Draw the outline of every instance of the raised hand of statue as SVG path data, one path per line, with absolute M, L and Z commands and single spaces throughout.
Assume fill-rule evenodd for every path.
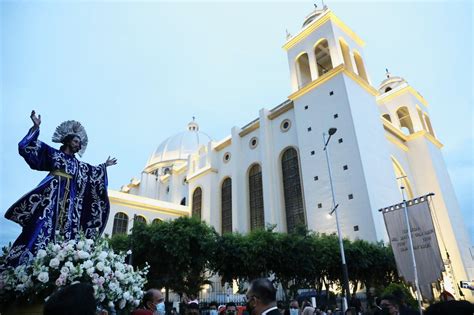
M 109 156 L 105 163 L 107 167 L 109 166 L 116 165 L 117 163 L 117 159 L 115 158 L 110 158 L 110 156 Z
M 32 127 L 36 128 L 40 128 L 39 127 L 41 123 L 41 115 L 36 116 L 36 114 L 35 110 L 32 110 L 30 117 L 33 122 L 34 126 Z

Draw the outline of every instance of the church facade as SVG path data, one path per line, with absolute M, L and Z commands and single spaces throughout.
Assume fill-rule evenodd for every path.
M 110 235 L 130 232 L 133 220 L 150 222 L 194 215 L 211 224 L 220 233 L 235 231 L 243 233 L 272 224 L 278 231 L 287 232 L 302 224 L 317 232 L 336 233 L 335 217 L 327 215 L 333 208 L 328 165 L 331 170 L 336 203 L 343 236 L 352 239 L 359 238 L 374 242 L 387 239 L 384 221 L 379 209 L 402 201 L 401 186 L 406 200 L 434 192 L 431 211 L 441 224 L 437 233 L 440 244 L 445 243 L 450 258 L 442 251 L 446 266 L 445 286 L 458 298 L 457 282 L 474 278 L 474 268 L 469 239 L 441 152 L 442 144 L 438 139 L 429 117 L 427 101 L 402 78 L 387 73 L 387 78 L 374 89 L 364 65 L 363 41 L 330 10 L 326 8 L 310 13 L 298 34 L 288 37 L 283 47 L 288 55 L 291 78 L 291 93 L 285 101 L 272 109 L 261 109 L 256 119 L 241 127 L 232 127 L 230 136 L 215 142 L 199 129 L 199 125 L 193 120 L 186 130 L 165 140 L 150 157 L 139 179 L 133 179 L 119 191 L 109 191 L 111 212 L 105 232 Z M 328 160 L 323 149 L 331 128 L 333 133 L 327 144 Z M 467 291 L 463 291 L 466 297 L 472 294 Z

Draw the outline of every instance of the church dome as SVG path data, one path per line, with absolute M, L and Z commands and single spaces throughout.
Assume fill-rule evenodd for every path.
M 324 4 L 323 9 L 317 9 L 315 6 L 315 10 L 312 12 L 306 17 L 302 26 L 302 28 L 304 28 L 319 17 L 324 13 L 326 12 L 327 8 L 326 4 L 325 6 Z
M 202 145 L 207 145 L 211 138 L 206 133 L 199 131 L 199 125 L 195 122 L 193 117 L 193 121 L 188 124 L 187 130 L 172 136 L 163 141 L 154 152 L 149 159 L 145 168 L 155 168 L 160 165 L 165 164 L 170 164 L 174 162 L 182 162 L 187 161 L 188 155 L 195 152 Z
M 391 76 L 391 73 L 386 70 L 386 79 L 381 82 L 378 89 L 379 93 L 382 94 L 386 93 L 402 85 L 406 85 L 408 83 L 407 82 L 404 78 L 396 76 Z

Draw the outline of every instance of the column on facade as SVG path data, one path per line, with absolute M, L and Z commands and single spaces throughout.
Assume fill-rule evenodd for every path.
M 249 230 L 249 217 L 246 192 L 248 185 L 246 182 L 246 166 L 241 164 L 242 146 L 242 142 L 239 134 L 242 130 L 238 127 L 233 127 L 231 131 L 231 144 L 230 148 L 232 168 L 231 175 L 232 173 L 232 217 L 233 231 L 240 232 L 245 232 Z
M 177 175 L 178 174 L 175 174 L 173 170 L 173 166 L 170 166 L 170 176 L 168 180 L 168 185 L 169 189 L 167 201 L 172 203 L 176 203 L 175 197 L 176 197 Z
M 221 209 L 221 184 L 218 173 L 213 171 L 207 174 L 209 187 L 207 188 L 209 195 L 209 209 L 208 207 L 209 215 L 209 223 L 216 228 L 217 232 L 222 230 Z M 215 166 L 219 164 L 216 163 L 217 156 L 217 152 L 213 148 L 213 144 L 210 140 L 207 145 L 207 152 L 206 156 L 205 167 L 217 169 Z
M 309 49 L 311 50 L 307 51 L 306 52 L 308 56 L 309 63 L 311 76 L 312 81 L 316 80 L 319 76 L 317 68 L 317 62 L 315 54 L 314 49 Z
M 335 67 L 341 64 L 345 61 L 343 61 L 342 52 L 338 40 L 336 40 L 335 36 L 332 35 L 327 37 L 329 52 L 330 52 L 330 56 L 333 67 Z
M 268 117 L 269 113 L 268 109 L 260 109 L 259 114 L 260 127 L 259 129 L 260 133 L 261 153 L 262 177 L 264 202 L 264 216 L 266 224 L 276 224 L 279 231 L 284 231 L 284 226 L 280 219 L 281 206 L 278 198 L 279 194 L 278 184 L 279 182 L 279 172 L 276 161 L 277 154 L 274 149 L 274 144 L 275 140 L 273 137 L 271 121 Z
M 289 59 L 290 73 L 290 77 L 292 93 L 298 91 L 299 87 L 298 82 L 296 60 L 294 60 L 293 56 L 289 55 L 288 57 Z

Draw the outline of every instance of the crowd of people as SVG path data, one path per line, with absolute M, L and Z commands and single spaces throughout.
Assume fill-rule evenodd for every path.
M 375 303 L 364 308 L 362 304 L 355 295 L 350 299 L 349 307 L 344 313 L 338 308 L 324 305 L 317 307 L 306 299 L 301 303 L 297 300 L 291 300 L 287 306 L 283 303 L 276 300 L 277 291 L 272 282 L 264 277 L 251 282 L 245 296 L 246 305 L 238 305 L 232 302 L 219 306 L 215 301 L 204 306 L 200 305 L 198 299 L 188 299 L 178 313 L 175 307 L 166 311 L 163 294 L 157 289 L 149 289 L 144 295 L 140 305 L 130 315 L 266 315 L 392 315 L 417 315 L 420 311 L 410 308 L 405 302 L 403 296 L 397 295 L 388 295 L 375 299 Z M 88 284 L 77 283 L 61 290 L 52 295 L 47 301 L 44 307 L 43 315 L 109 315 L 109 311 L 98 309 L 97 307 L 92 286 Z M 435 303 L 428 307 L 422 314 L 427 315 L 474 315 L 474 305 L 466 301 L 456 301 L 452 300 Z

